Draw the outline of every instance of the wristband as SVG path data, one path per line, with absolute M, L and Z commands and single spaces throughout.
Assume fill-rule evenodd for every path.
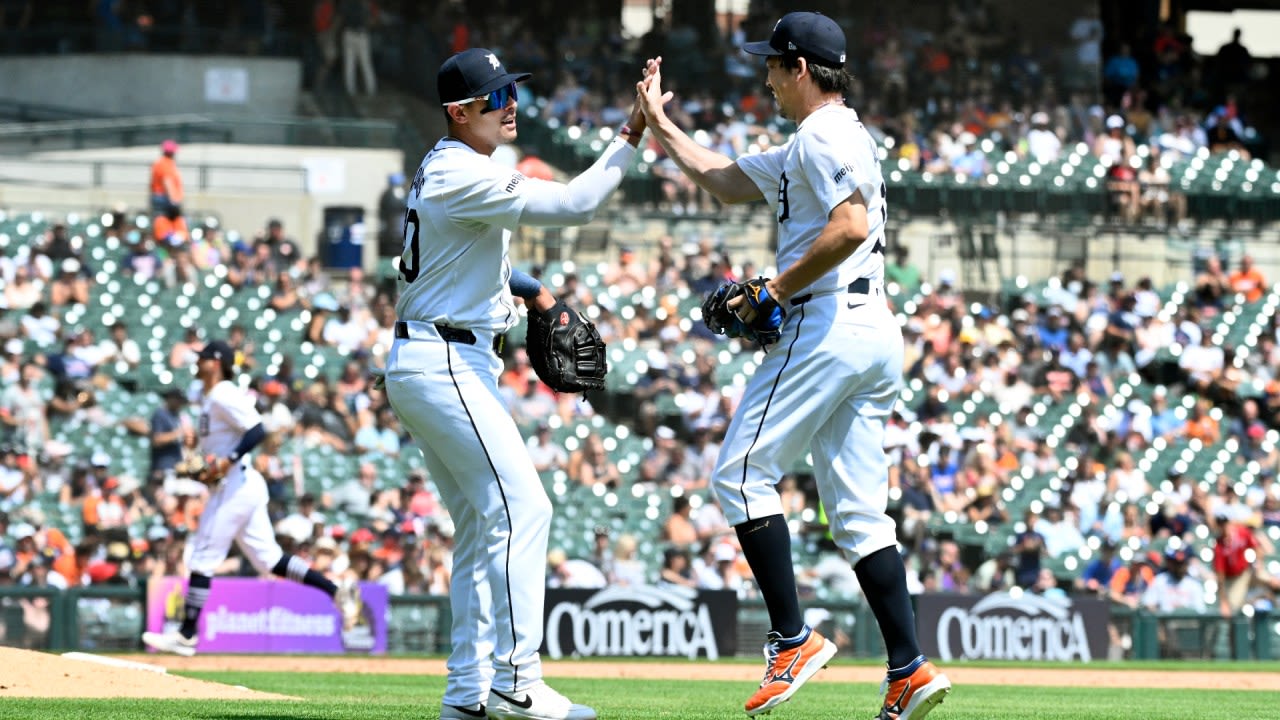
M 619 131 L 619 135 L 626 136 L 638 135 L 642 134 L 642 130 L 639 134 L 628 124 L 624 124 Z

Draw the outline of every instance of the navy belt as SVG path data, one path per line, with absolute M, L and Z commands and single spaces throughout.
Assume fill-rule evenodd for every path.
M 853 281 L 846 288 L 847 292 L 851 294 L 869 294 L 871 291 L 871 279 L 863 277 Z M 801 305 L 813 298 L 813 293 L 809 293 L 795 297 L 790 300 L 790 304 L 792 307 Z
M 447 342 L 475 345 L 477 341 L 475 334 L 469 329 L 453 327 L 435 322 L 434 327 L 439 336 Z M 394 336 L 399 339 L 412 339 L 408 324 L 402 321 L 397 321 L 394 325 Z M 495 334 L 492 350 L 497 354 L 501 354 L 505 343 L 505 334 Z

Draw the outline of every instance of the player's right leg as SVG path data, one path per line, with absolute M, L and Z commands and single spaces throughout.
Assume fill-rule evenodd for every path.
M 485 556 L 494 622 L 494 673 L 486 709 L 490 718 L 531 718 L 541 720 L 595 720 L 595 711 L 568 701 L 543 683 L 538 649 L 543 639 L 546 557 L 552 506 L 496 385 L 503 364 L 490 350 L 490 338 L 482 336 L 474 345 L 428 340 L 396 341 L 387 362 L 387 396 L 398 416 L 422 445 L 432 450 L 458 486 L 458 502 L 468 505 L 479 519 L 478 553 Z
M 833 403 L 833 411 L 813 437 L 814 475 L 833 540 L 852 564 L 881 632 L 888 654 L 885 696 L 879 718 L 890 720 L 920 720 L 950 692 L 950 681 L 921 653 L 903 562 L 898 550 L 895 522 L 886 513 L 888 497 L 887 460 L 883 447 L 886 420 L 890 417 L 897 399 L 903 356 L 901 342 L 894 342 L 898 324 L 888 310 L 869 306 L 843 312 L 857 336 L 881 341 L 861 343 L 862 351 L 832 370 L 857 379 L 849 396 Z
M 429 475 L 449 513 L 454 526 L 454 549 L 449 593 L 452 619 L 451 634 L 452 649 L 447 661 L 448 674 L 441 710 L 441 719 L 483 717 L 493 677 L 494 626 L 493 621 L 493 601 L 488 580 L 488 555 L 483 538 L 484 524 L 480 516 L 467 500 L 458 481 L 429 445 L 419 442 Z
M 183 608 L 182 624 L 178 630 L 166 632 L 144 632 L 141 639 L 145 645 L 158 651 L 190 656 L 195 655 L 198 642 L 198 620 L 209 594 L 212 579 L 217 567 L 226 557 L 239 526 L 230 522 L 233 511 L 229 506 L 233 495 L 225 482 L 213 492 L 201 516 L 201 522 L 190 542 L 189 556 L 186 562 L 190 572 Z
M 728 523 L 735 529 L 770 615 L 771 628 L 765 643 L 766 669 L 759 687 L 747 701 L 744 708 L 749 715 L 765 714 L 792 697 L 836 653 L 836 646 L 803 623 L 791 555 L 790 533 L 775 485 L 807 450 L 810 438 L 828 415 L 831 393 L 840 391 L 840 382 L 823 367 L 815 367 L 810 354 L 825 332 L 823 324 L 805 320 L 805 309 L 798 309 L 785 327 L 782 337 L 749 381 L 738 410 L 730 425 L 711 481 Z

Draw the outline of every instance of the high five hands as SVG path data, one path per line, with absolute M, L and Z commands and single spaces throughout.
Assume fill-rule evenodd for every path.
M 663 106 L 673 98 L 673 93 L 669 91 L 664 93 L 661 84 L 661 69 L 662 57 L 647 59 L 643 72 L 643 79 L 636 84 L 637 96 L 637 102 L 650 126 L 655 125 L 657 120 L 664 117 Z

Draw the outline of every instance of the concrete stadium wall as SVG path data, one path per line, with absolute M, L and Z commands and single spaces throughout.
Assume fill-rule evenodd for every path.
M 0 99 L 68 108 L 112 115 L 164 115 L 195 113 L 249 116 L 293 116 L 297 105 L 301 80 L 301 62 L 295 59 L 145 54 L 95 54 L 43 56 L 0 57 Z
M 377 205 L 388 175 L 403 166 L 402 154 L 399 150 L 194 144 L 182 146 L 177 157 L 180 170 L 187 169 L 183 176 L 187 194 L 185 205 L 189 210 L 217 212 L 226 227 L 247 236 L 263 229 L 268 218 L 280 218 L 306 255 L 317 253 L 317 235 L 322 231 L 324 208 L 332 206 L 356 206 L 365 208 L 366 238 L 363 258 L 366 269 L 376 264 Z M 137 147 L 39 153 L 22 158 L 25 163 L 45 161 L 93 163 L 113 161 L 138 167 L 135 188 L 96 187 L 86 182 L 69 186 L 66 177 L 59 182 L 49 174 L 26 178 L 20 183 L 0 183 L 0 206 L 21 210 L 44 210 L 57 212 L 90 211 L 124 203 L 133 208 L 145 208 L 149 205 L 147 164 L 158 156 L 157 147 Z M 268 189 L 250 180 L 256 166 L 263 169 L 298 168 L 305 170 L 308 187 Z M 219 170 L 220 180 L 216 189 L 200 191 L 190 169 L 203 164 L 236 170 Z M 235 173 L 245 173 L 245 190 L 234 190 Z

